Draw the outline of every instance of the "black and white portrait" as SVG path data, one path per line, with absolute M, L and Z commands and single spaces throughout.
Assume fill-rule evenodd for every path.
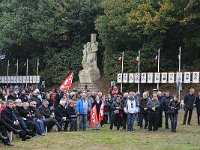
M 169 78 L 168 83 L 174 83 L 174 72 L 170 72 L 168 75 Z
M 184 83 L 190 83 L 191 79 L 190 81 L 190 77 L 191 73 L 189 72 L 184 72 Z
M 153 73 L 148 73 L 147 76 L 147 83 L 153 83 Z

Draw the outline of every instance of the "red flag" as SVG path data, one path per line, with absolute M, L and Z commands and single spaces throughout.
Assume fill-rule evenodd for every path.
M 91 110 L 90 115 L 90 123 L 91 127 L 96 126 L 98 123 L 97 112 L 96 105 L 94 105 Z
M 59 88 L 61 90 L 66 90 L 70 87 L 71 87 L 74 74 L 74 72 L 72 72 L 62 83 Z
M 104 118 L 104 100 L 103 98 L 102 103 L 100 109 L 99 117 L 99 121 L 102 121 Z

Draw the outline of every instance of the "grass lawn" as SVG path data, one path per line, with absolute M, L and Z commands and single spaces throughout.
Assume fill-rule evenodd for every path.
M 15 140 L 11 143 L 15 145 L 12 147 L 6 147 L 0 144 L 0 150 L 30 150 L 34 149 L 43 150 L 77 150 L 81 149 L 94 150 L 113 150 L 111 149 L 118 150 L 122 149 L 129 150 L 138 150 L 136 149 L 145 150 L 159 150 L 163 149 L 168 150 L 200 150 L 200 126 L 197 125 L 196 116 L 196 111 L 193 112 L 192 125 L 190 126 L 186 125 L 186 126 L 181 125 L 183 117 L 183 111 L 180 111 L 178 125 L 177 133 L 171 133 L 170 130 L 166 130 L 163 128 L 156 132 L 150 132 L 146 130 L 136 127 L 136 131 L 132 132 L 120 131 L 112 130 L 114 131 L 108 131 L 108 125 L 106 125 L 98 131 L 94 131 L 89 128 L 85 131 L 77 132 L 54 132 L 48 133 L 46 137 L 38 136 L 28 141 L 24 142 L 19 139 Z

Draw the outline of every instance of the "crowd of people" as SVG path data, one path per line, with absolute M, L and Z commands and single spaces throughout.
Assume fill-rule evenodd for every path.
M 11 130 L 14 134 L 18 134 L 20 138 L 24 141 L 38 135 L 45 136 L 49 132 L 51 132 L 54 126 L 58 132 L 71 131 L 86 130 L 88 124 L 90 124 L 90 110 L 95 106 L 98 117 L 103 105 L 103 120 L 99 120 L 98 124 L 92 126 L 92 130 L 98 130 L 105 124 L 109 124 L 109 130 L 112 131 L 114 126 L 118 130 L 126 130 L 129 132 L 135 131 L 134 120 L 140 128 L 146 129 L 149 131 L 157 131 L 159 127 L 162 127 L 163 117 L 164 113 L 165 122 L 165 128 L 167 129 L 171 128 L 171 132 L 176 132 L 178 115 L 178 112 L 180 108 L 180 103 L 177 98 L 177 95 L 172 95 L 169 90 L 165 92 L 155 91 L 150 95 L 148 90 L 142 93 L 142 94 L 132 91 L 128 93 L 119 93 L 117 87 L 114 87 L 112 91 L 105 96 L 100 92 L 80 92 L 76 90 L 70 93 L 62 91 L 50 90 L 47 92 L 41 92 L 37 89 L 25 88 L 14 86 L 16 87 L 1 87 L 0 90 L 0 140 L 6 145 L 11 146 L 10 140 L 8 134 Z M 191 126 L 191 121 L 194 105 L 196 103 L 197 113 L 197 121 L 200 126 L 200 92 L 198 92 L 198 96 L 195 96 L 195 92 L 193 88 L 191 88 L 184 98 L 184 110 L 185 112 L 183 120 L 183 125 L 187 124 Z M 169 120 L 171 120 L 171 126 L 169 126 Z

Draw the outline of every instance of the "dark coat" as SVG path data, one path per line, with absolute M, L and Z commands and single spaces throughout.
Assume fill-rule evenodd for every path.
M 199 112 L 200 114 L 200 97 L 196 97 L 196 102 L 195 102 L 198 114 Z
M 27 118 L 27 116 L 29 113 L 29 111 L 25 109 L 23 108 L 25 107 L 22 107 L 16 106 L 16 109 L 22 117 Z
M 171 97 L 165 97 L 161 100 L 161 104 L 163 108 L 163 109 L 165 112 L 168 111 L 169 107 L 168 107 L 171 100 Z
M 77 117 L 75 109 L 75 107 L 68 106 L 69 114 L 70 118 L 76 118 Z
M 188 93 L 188 94 L 185 95 L 184 100 L 185 107 L 189 109 L 193 109 L 193 105 L 195 101 L 195 96 Z
M 148 112 L 144 110 L 144 108 L 148 108 L 147 104 L 149 99 L 147 98 L 143 99 L 145 98 L 141 98 L 140 101 L 140 106 L 139 104 L 140 109 L 140 113 L 146 113 Z
M 30 98 L 31 101 L 35 101 L 37 104 L 37 109 L 42 103 L 42 102 L 38 97 L 33 95 L 33 96 L 30 97 Z
M 30 107 L 29 106 L 28 110 L 32 117 L 32 119 L 35 118 L 39 119 L 43 119 L 43 115 L 40 113 L 39 109 Z
M 18 120 L 17 119 L 17 117 L 15 113 L 13 116 L 14 110 L 12 108 L 8 107 L 4 108 L 1 114 L 2 119 L 7 123 L 10 124 L 14 124 L 14 121 Z
M 20 100 L 21 98 L 22 102 L 27 102 L 28 101 L 28 97 L 24 94 L 21 94 L 19 97 Z
M 67 117 L 68 119 L 69 115 L 68 113 L 67 115 L 67 112 L 65 108 L 66 107 L 61 106 L 63 105 L 59 105 L 55 108 L 54 112 L 55 114 L 55 118 L 57 121 L 61 121 L 62 119 L 62 117 Z
M 158 111 L 160 107 L 160 101 L 158 100 L 150 100 L 152 99 L 148 100 L 147 107 L 148 105 L 148 110 L 151 114 L 152 113 L 158 112 Z M 154 107 L 156 108 L 156 111 L 155 112 L 151 109 Z
M 178 114 L 178 110 L 180 109 L 180 102 L 173 100 L 171 100 L 169 104 L 168 108 L 173 110 L 174 113 L 171 115 L 175 115 Z
M 49 109 L 50 108 L 46 108 L 44 105 L 40 105 L 38 108 L 41 114 L 46 118 L 50 118 L 51 114 L 51 113 Z

